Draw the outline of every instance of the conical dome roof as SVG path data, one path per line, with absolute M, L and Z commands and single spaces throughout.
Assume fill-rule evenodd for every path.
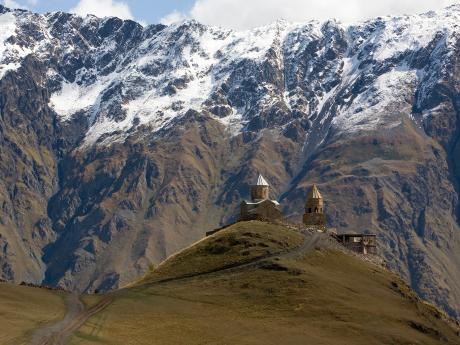
M 257 181 L 255 185 L 256 186 L 269 186 L 269 184 L 265 178 L 260 174 L 259 175 L 257 179 Z
M 314 184 L 311 189 L 308 195 L 308 199 L 321 199 L 323 198 L 316 185 L 317 184 Z

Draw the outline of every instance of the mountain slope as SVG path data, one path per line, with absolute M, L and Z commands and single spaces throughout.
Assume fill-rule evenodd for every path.
M 302 344 L 306 342 L 317 344 L 457 344 L 459 339 L 454 325 L 445 320 L 439 311 L 419 299 L 397 276 L 382 268 L 339 250 L 325 235 L 308 233 L 302 236 L 297 230 L 256 222 L 247 222 L 234 225 L 173 256 L 148 275 L 136 286 L 113 293 L 115 300 L 109 307 L 89 320 L 71 340 L 70 344 L 123 344 L 134 341 L 139 344 L 148 344 L 154 339 L 157 344 L 217 344 L 224 343 L 247 344 Z M 301 245 L 313 240 L 315 244 L 311 247 Z M 93 301 L 94 297 L 87 297 L 88 301 Z
M 146 272 L 149 266 L 201 238 L 205 232 L 235 218 L 240 200 L 247 195 L 247 185 L 259 171 L 273 184 L 272 196 L 279 198 L 289 219 L 299 222 L 308 186 L 316 181 L 326 198 L 329 223 L 342 231 L 376 231 L 382 253 L 393 269 L 398 270 L 420 295 L 440 305 L 453 316 L 460 315 L 458 165 L 459 64 L 458 59 L 460 6 L 452 6 L 441 11 L 411 16 L 379 18 L 348 26 L 334 21 L 294 24 L 281 21 L 265 27 L 243 32 L 208 27 L 192 20 L 172 26 L 152 25 L 145 28 L 134 22 L 112 18 L 80 17 L 60 12 L 43 15 L 0 7 L 0 129 L 2 174 L 0 189 L 0 276 L 15 282 L 26 280 L 89 291 L 112 289 L 129 282 Z

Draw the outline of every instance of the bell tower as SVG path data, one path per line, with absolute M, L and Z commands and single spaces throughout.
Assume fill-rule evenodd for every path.
M 324 200 L 316 185 L 314 184 L 311 189 L 308 195 L 306 204 L 305 208 L 305 212 L 303 216 L 303 223 L 308 226 L 315 226 L 324 227 L 326 224 L 324 209 Z
M 259 175 L 256 184 L 251 186 L 251 196 L 252 202 L 258 202 L 260 201 L 269 199 L 269 185 L 265 178 L 260 174 Z

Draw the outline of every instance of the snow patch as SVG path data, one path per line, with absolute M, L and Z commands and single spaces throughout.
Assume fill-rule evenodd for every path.
M 222 118 L 214 118 L 223 124 L 231 135 L 234 136 L 238 135 L 242 130 L 245 124 L 245 122 L 243 119 L 243 115 L 234 110 L 232 114 L 226 117 Z
M 446 36 L 449 43 L 454 43 L 448 39 L 452 36 L 452 28 L 456 27 L 460 21 L 460 16 L 459 12 L 443 12 L 436 16 L 427 14 L 423 15 L 416 15 L 400 17 L 389 17 L 385 20 L 385 24 L 384 28 L 378 31 L 373 39 L 374 41 L 379 43 L 379 47 L 374 54 L 376 59 L 381 61 L 392 57 L 407 51 L 416 51 L 427 46 L 435 39 L 436 35 L 440 33 Z M 440 15 L 443 15 L 443 20 L 440 20 Z
M 60 117 L 62 121 L 70 120 L 72 116 L 79 111 L 86 110 L 96 105 L 98 99 L 111 81 L 110 77 L 90 85 L 86 86 L 73 83 L 63 82 L 60 91 L 52 94 L 50 100 L 50 105 Z
M 400 124 L 402 119 L 398 116 L 398 112 L 406 112 L 411 109 L 411 101 L 414 95 L 414 84 L 417 78 L 416 71 L 396 68 L 378 77 L 373 84 L 364 92 L 359 94 L 348 108 L 341 110 L 333 120 L 332 125 L 342 133 L 349 133 L 374 130 L 385 123 L 385 128 L 391 128 Z M 394 114 L 397 117 L 393 118 Z
M 8 45 L 9 45 L 6 41 L 15 34 L 16 28 L 16 19 L 12 12 L 8 12 L 0 15 L 0 80 L 8 70 L 13 70 L 19 67 L 17 64 L 11 63 L 3 63 L 7 54 Z

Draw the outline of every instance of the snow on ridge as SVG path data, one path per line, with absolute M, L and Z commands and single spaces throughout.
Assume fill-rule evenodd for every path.
M 339 108 L 333 118 L 332 125 L 340 133 L 352 133 L 360 131 L 370 131 L 382 128 L 389 128 L 399 125 L 402 121 L 400 113 L 408 113 L 413 119 L 411 100 L 415 99 L 416 85 L 422 83 L 419 89 L 424 91 L 418 95 L 416 102 L 420 102 L 421 97 L 442 78 L 443 69 L 447 59 L 455 50 L 451 48 L 458 36 L 460 19 L 460 7 L 456 7 L 456 11 L 450 11 L 446 10 L 418 15 L 394 17 L 388 16 L 377 22 L 376 29 L 370 36 L 359 42 L 360 48 L 356 54 L 344 60 L 345 66 L 341 86 L 352 85 L 352 79 L 356 79 L 360 74 L 369 74 L 372 68 L 366 67 L 361 70 L 357 69 L 358 58 L 361 49 L 374 46 L 368 53 L 376 64 L 383 63 L 406 52 L 412 52 L 409 56 L 395 66 L 390 61 L 390 70 L 376 76 L 375 80 L 350 103 Z M 435 59 L 429 71 L 430 79 L 422 77 L 427 74 L 422 67 L 421 71 L 413 67 L 408 67 L 413 56 L 421 49 L 428 47 L 437 38 L 436 46 L 431 48 L 430 52 Z M 366 30 L 366 26 L 375 24 L 369 20 L 360 27 L 348 27 L 352 29 Z M 350 59 L 354 60 L 352 69 L 350 67 Z M 346 99 L 347 103 L 352 99 Z
M 14 34 L 16 30 L 16 19 L 13 13 L 11 12 L 7 12 L 3 14 L 0 14 L 0 25 L 2 29 L 0 31 L 0 59 L 3 59 L 6 48 L 6 40 Z
M 390 71 L 381 75 L 374 81 L 373 85 L 364 92 L 358 95 L 351 105 L 345 109 L 341 109 L 333 119 L 332 124 L 335 128 L 340 129 L 340 133 L 351 133 L 359 131 L 365 131 L 374 130 L 382 125 L 386 128 L 390 128 L 400 124 L 401 120 L 398 116 L 398 112 L 402 113 L 405 110 L 411 111 L 412 104 L 408 103 L 414 96 L 415 91 L 414 84 L 417 79 L 417 71 L 401 68 L 394 68 Z M 382 116 L 374 116 L 379 113 Z M 396 118 L 390 118 L 395 114 Z
M 16 28 L 16 18 L 12 12 L 8 12 L 0 15 L 0 29 L 1 27 L 0 34 L 0 80 L 6 72 L 6 71 L 11 70 L 17 69 L 19 67 L 18 64 L 8 62 L 4 63 L 5 58 L 7 54 L 7 47 L 8 43 L 6 42 L 9 38 L 15 34 Z
M 148 124 L 153 131 L 159 130 L 176 118 L 183 115 L 190 109 L 199 111 L 211 94 L 225 79 L 231 71 L 230 67 L 235 61 L 247 59 L 254 60 L 262 60 L 275 40 L 288 30 L 278 25 L 240 32 L 212 27 L 206 27 L 194 22 L 169 26 L 152 39 L 142 42 L 137 49 L 131 52 L 132 62 L 108 77 L 98 77 L 93 84 L 85 85 L 77 80 L 73 83 L 63 82 L 62 89 L 52 95 L 50 104 L 63 121 L 70 119 L 72 115 L 81 110 L 90 110 L 96 115 L 87 135 L 86 144 L 91 144 L 103 134 L 118 131 L 126 131 L 133 125 L 135 118 L 137 124 Z M 107 117 L 97 118 L 104 111 L 97 105 L 98 95 L 103 92 L 111 85 L 120 83 L 134 91 L 138 91 L 139 87 L 136 83 L 137 78 L 143 80 L 143 89 L 136 92 L 136 96 L 123 103 L 122 107 L 125 113 L 125 118 L 118 122 Z M 233 113 L 225 119 L 215 118 L 224 124 L 238 127 L 241 116 L 235 108 Z M 147 75 L 142 71 L 150 66 L 158 66 L 162 71 L 156 76 Z M 183 27 L 198 24 L 200 28 L 183 32 Z M 173 90 L 165 91 L 169 85 Z M 179 80 L 179 85 L 173 84 Z
M 239 60 L 262 61 L 277 39 L 282 47 L 291 33 L 297 32 L 303 40 L 317 39 L 322 36 L 321 28 L 324 23 L 314 22 L 299 24 L 280 22 L 251 30 L 237 31 L 205 26 L 194 21 L 190 21 L 167 27 L 150 41 L 143 42 L 133 54 L 136 58 L 111 81 L 130 85 L 129 79 L 137 76 L 146 80 L 145 89 L 136 96 L 122 105 L 127 117 L 119 122 L 106 118 L 100 118 L 94 122 L 87 135 L 87 144 L 91 144 L 101 135 L 115 131 L 127 131 L 137 119 L 136 123 L 149 125 L 153 131 L 159 130 L 176 118 L 183 115 L 190 109 L 200 111 L 204 103 L 230 72 L 232 64 Z M 383 20 L 384 25 L 375 32 L 365 44 L 377 43 L 376 49 L 372 53 L 377 61 L 382 61 L 407 50 L 421 48 L 429 44 L 439 30 L 446 27 L 446 22 L 439 20 L 438 16 L 421 15 L 419 16 L 388 17 Z M 63 120 L 70 118 L 75 111 L 92 108 L 99 112 L 96 102 L 99 93 L 103 92 L 109 83 L 100 80 L 100 76 L 94 85 L 82 86 L 63 84 L 63 91 L 53 94 L 52 104 Z M 348 130 L 370 129 L 379 122 L 372 118 L 372 112 L 376 110 L 377 104 L 372 104 L 360 112 L 360 102 L 367 102 L 364 97 L 375 97 L 366 93 L 357 98 L 346 112 L 338 114 L 332 125 Z M 226 118 L 215 118 L 236 132 L 242 131 L 243 114 L 237 109 L 232 109 L 232 113 Z M 375 88 L 384 88 L 387 82 L 392 87 L 395 80 L 403 83 L 414 78 L 409 72 L 403 75 L 392 71 L 388 80 L 381 79 Z M 152 65 L 167 66 L 157 77 L 146 77 L 142 72 L 142 68 Z M 173 93 L 165 93 L 164 89 L 168 83 L 179 79 L 185 80 L 185 85 L 175 89 Z M 374 96 L 381 101 L 380 108 L 384 107 L 389 97 L 399 98 L 398 94 L 386 94 L 381 90 Z M 352 69 L 343 71 L 344 84 L 356 77 L 356 60 Z M 294 47 L 283 47 L 283 54 L 289 54 L 296 50 L 295 46 L 309 42 L 293 42 Z M 333 91 L 319 100 L 319 107 L 329 98 L 335 96 Z M 338 27 L 345 31 L 348 28 L 337 22 Z
M 220 47 L 214 40 L 212 32 L 207 31 L 201 34 L 192 33 L 192 43 L 176 42 L 164 42 L 179 28 L 171 27 L 154 39 L 145 55 L 141 54 L 130 65 L 118 78 L 123 82 L 129 85 L 129 80 L 134 74 L 146 79 L 147 86 L 139 96 L 123 105 L 126 117 L 123 121 L 118 122 L 105 118 L 98 119 L 89 131 L 86 140 L 86 144 L 90 144 L 103 134 L 119 130 L 128 130 L 133 124 L 135 118 L 138 124 L 149 124 L 153 132 L 161 129 L 176 117 L 184 114 L 189 109 L 199 110 L 202 104 L 208 97 L 213 87 L 213 81 L 210 71 L 215 60 L 213 56 Z M 157 77 L 147 77 L 140 71 L 150 64 L 166 65 L 165 71 Z M 170 86 L 174 90 L 168 93 L 164 90 L 169 83 L 181 79 L 185 81 L 186 87 L 181 87 Z M 182 50 L 182 54 L 171 54 L 179 45 Z M 171 64 L 173 68 L 167 66 Z
M 16 38 L 21 35 L 21 29 L 22 25 L 27 24 L 31 21 L 32 13 L 24 10 L 13 10 L 0 15 L 0 78 L 1 80 L 7 71 L 13 71 L 19 68 L 24 58 L 30 54 L 37 53 L 41 50 L 48 44 L 50 39 L 49 36 L 44 33 L 45 29 L 41 26 L 44 24 L 34 18 L 34 23 L 38 25 L 47 38 L 47 39 L 29 44 L 15 44 L 7 41 L 12 37 Z M 36 16 L 41 19 L 44 16 Z
M 378 41 L 382 43 L 375 53 L 375 58 L 381 61 L 406 51 L 414 51 L 426 47 L 435 37 L 439 33 L 445 34 L 449 39 L 454 29 L 460 21 L 460 13 L 455 12 L 452 15 L 444 16 L 444 20 L 440 20 L 439 15 L 434 16 L 424 15 L 416 15 L 400 17 L 389 17 L 385 22 L 385 28 L 378 33 Z
M 203 25 L 195 21 L 188 21 L 171 25 L 120 54 L 117 43 L 109 39 L 100 46 L 92 48 L 90 53 L 96 61 L 110 51 L 117 66 L 107 75 L 96 68 L 76 70 L 76 80 L 68 81 L 61 75 L 54 76 L 54 81 L 61 81 L 61 89 L 51 94 L 50 104 L 62 121 L 66 121 L 81 110 L 87 114 L 90 125 L 85 144 L 94 143 L 101 135 L 117 131 L 127 131 L 135 124 L 147 124 L 154 132 L 165 127 L 174 119 L 183 115 L 190 109 L 203 110 L 204 104 L 229 76 L 239 61 L 249 60 L 259 64 L 266 60 L 268 50 L 274 46 L 277 54 L 281 54 L 279 68 L 285 68 L 283 59 L 301 59 L 304 51 L 313 40 L 321 41 L 329 33 L 323 32 L 324 22 L 312 21 L 303 24 L 280 21 L 255 29 L 239 31 Z M 445 11 L 420 15 L 382 18 L 357 24 L 341 24 L 333 21 L 335 27 L 345 33 L 351 28 L 356 28 L 362 42 L 352 42 L 348 36 L 348 45 L 357 47 L 355 52 L 336 62 L 345 64 L 340 76 L 342 86 L 352 83 L 360 73 L 358 55 L 364 47 L 371 47 L 369 53 L 374 61 L 382 62 L 409 50 L 413 51 L 427 46 L 438 32 L 444 33 L 449 43 L 460 22 L 460 11 Z M 372 118 L 377 106 L 385 107 L 391 98 L 398 99 L 404 92 L 395 87 L 397 94 L 385 93 L 385 88 L 394 86 L 396 82 L 404 83 L 413 81 L 412 72 L 392 69 L 386 77 L 379 77 L 372 92 L 365 93 L 353 99 L 348 109 L 341 109 L 332 124 L 346 130 L 370 128 L 379 122 Z M 16 32 L 18 24 L 15 15 L 21 20 L 31 20 L 30 13 L 21 14 L 9 12 L 0 16 L 0 78 L 7 69 L 14 69 L 20 67 L 21 57 L 33 51 L 39 53 L 40 58 L 47 58 L 48 45 L 54 44 L 66 54 L 79 54 L 78 48 L 69 38 L 49 37 L 49 27 L 40 27 L 48 39 L 38 43 L 28 51 L 19 47 L 6 44 L 5 40 Z M 243 129 L 246 109 L 233 108 L 226 118 L 214 117 L 237 134 Z M 306 112 L 320 112 L 328 100 L 337 96 L 338 86 L 316 99 L 318 105 L 309 101 L 304 107 Z M 278 97 L 291 109 L 303 91 L 299 89 L 291 94 L 285 92 Z M 115 85 L 122 85 L 122 90 L 115 100 L 101 101 L 103 95 Z M 118 102 L 125 116 L 114 119 L 111 113 L 110 102 Z M 268 107 L 273 105 L 277 96 L 270 91 L 257 106 Z M 82 25 L 103 25 L 92 17 L 84 20 Z M 291 63 L 289 75 L 296 79 L 296 65 Z M 321 73 L 314 82 L 318 84 L 326 82 Z M 39 26 L 53 25 L 45 17 Z M 13 54 L 13 60 L 1 63 L 8 54 Z M 380 104 L 368 104 L 372 99 L 379 100 Z M 318 53 L 321 57 L 325 51 L 324 45 Z M 359 111 L 363 104 L 367 104 L 364 110 Z M 377 29 L 373 31 L 372 26 L 377 23 Z

